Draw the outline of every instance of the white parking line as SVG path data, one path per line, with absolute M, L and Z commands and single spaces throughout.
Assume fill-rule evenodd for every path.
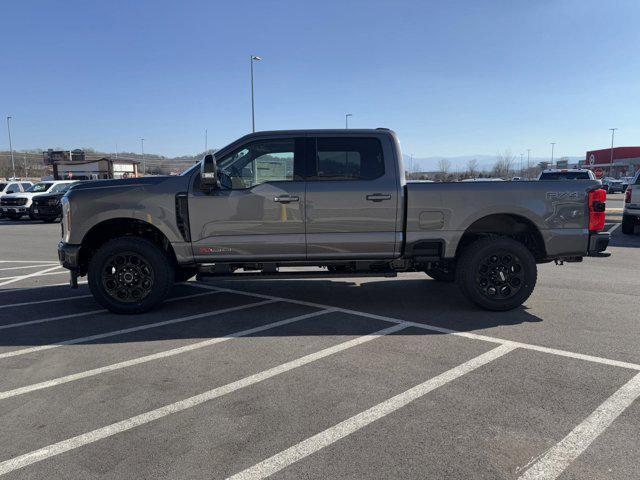
M 44 264 L 26 265 L 10 267 L 6 267 L 0 268 L 0 271 L 13 270 L 25 269 L 30 268 L 42 268 L 40 267 L 51 265 L 51 266 L 55 265 L 59 265 L 56 263 L 50 263 L 48 264 Z
M 64 286 L 70 286 L 69 282 L 65 282 L 63 283 L 51 284 L 45 285 L 41 285 L 24 287 L 20 287 L 8 289 L 4 289 L 0 290 L 0 294 L 5 293 L 28 291 L 29 290 L 46 288 Z M 88 283 L 85 279 L 84 281 L 79 281 L 77 285 L 85 285 Z
M 52 344 L 41 345 L 18 350 L 0 353 L 0 359 L 12 357 L 60 347 L 66 345 L 71 345 L 135 332 L 198 319 L 222 314 L 272 303 L 276 301 L 268 300 L 224 309 L 211 311 L 179 318 L 164 321 L 141 325 L 124 329 L 71 339 Z
M 29 325 L 45 323 L 60 320 L 80 317 L 95 314 L 109 312 L 105 309 L 100 309 L 96 310 L 86 311 L 72 314 L 68 314 L 59 316 L 27 321 L 18 322 L 4 325 L 0 325 L 0 330 L 20 327 Z M 212 291 L 205 293 L 191 294 L 167 299 L 165 303 L 193 298 L 210 294 L 221 293 L 217 291 Z M 85 296 L 69 297 L 63 299 L 47 300 L 43 300 L 42 303 L 53 301 L 74 299 L 77 298 L 89 297 L 92 295 L 83 295 Z M 20 304 L 8 305 L 11 306 L 21 305 Z M 33 302 L 37 304 L 41 302 Z M 5 306 L 0 307 L 0 308 L 4 308 Z
M 243 337 L 303 320 L 330 313 L 335 310 L 326 309 L 274 322 L 264 325 L 228 334 L 224 336 L 210 339 L 180 347 L 170 349 L 121 362 L 81 372 L 60 377 L 46 381 L 22 387 L 11 390 L 0 392 L 0 400 L 39 390 L 82 379 L 140 364 L 155 360 L 177 355 L 206 347 L 225 342 L 234 338 Z
M 336 311 L 404 325 L 408 327 L 414 327 L 445 334 L 449 334 L 471 339 L 512 346 L 524 349 L 582 360 L 617 367 L 640 371 L 640 364 L 621 361 L 590 355 L 515 341 L 467 332 L 463 332 L 443 327 L 393 318 L 345 308 L 269 295 L 261 294 L 226 288 L 210 286 L 195 282 L 191 282 L 188 284 L 200 288 L 246 295 L 257 298 L 262 298 L 319 308 L 334 308 Z
M 44 260 L 0 260 L 0 263 L 22 263 L 49 264 L 57 264 L 60 262 L 57 260 L 48 260 L 50 261 Z
M 65 271 L 58 271 L 60 272 L 55 272 L 41 273 L 36 276 L 46 276 L 55 275 L 66 274 L 69 272 Z M 19 276 L 0 277 L 0 281 L 5 280 L 22 279 L 23 276 L 17 275 Z M 39 265 L 40 268 L 43 265 Z M 56 268 L 60 268 L 58 265 Z
M 406 327 L 402 325 L 395 325 L 385 329 L 350 340 L 282 364 L 194 396 L 94 430 L 27 453 L 2 462 L 0 462 L 0 475 L 6 474 L 29 465 L 100 440 L 132 429 L 169 415 L 189 409 L 201 404 L 263 381 L 307 364 L 370 341 L 385 335 L 397 332 Z
M 50 303 L 71 300 L 92 297 L 91 293 L 90 294 L 82 295 L 67 297 L 58 298 L 42 300 L 32 301 L 17 303 L 12 304 L 0 305 L 0 309 L 15 307 L 28 306 L 46 303 Z
M 333 426 L 251 467 L 228 478 L 228 480 L 248 480 L 263 479 L 363 428 L 368 425 L 390 414 L 432 391 L 502 356 L 514 349 L 512 345 L 502 345 L 485 353 L 405 391 Z
M 4 282 L 0 282 L 0 287 L 13 283 L 29 278 L 34 277 L 40 276 L 51 271 L 62 267 L 60 265 L 56 265 L 47 269 L 13 278 L 9 280 L 5 280 Z M 64 273 L 63 271 L 59 273 Z
M 533 464 L 518 480 L 549 480 L 556 479 L 578 456 L 582 454 L 597 437 L 627 408 L 640 396 L 640 374 L 637 374 L 604 402 L 590 415 L 576 427 L 561 441 L 549 450 L 538 462 Z
M 610 233 L 613 233 L 619 226 L 620 228 L 621 223 L 617 223 L 607 231 Z

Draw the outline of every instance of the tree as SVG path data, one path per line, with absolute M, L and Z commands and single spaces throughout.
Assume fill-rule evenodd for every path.
M 477 175 L 478 171 L 478 161 L 475 159 L 470 159 L 467 163 L 467 173 L 468 177 L 474 178 Z
M 511 172 L 514 161 L 514 156 L 508 148 L 503 154 L 498 155 L 497 159 L 493 167 L 492 173 L 496 177 L 509 177 Z
M 443 158 L 438 160 L 438 169 L 441 174 L 446 177 L 451 166 L 451 161 L 445 158 Z

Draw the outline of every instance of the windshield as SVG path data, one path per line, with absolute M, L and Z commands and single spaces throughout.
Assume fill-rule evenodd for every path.
M 543 172 L 540 177 L 540 180 L 565 180 L 586 179 L 590 179 L 588 172 L 579 172 Z
M 52 185 L 52 183 L 37 183 L 27 190 L 27 192 L 34 193 L 40 193 L 48 191 Z
M 7 184 L 8 183 L 0 183 L 0 191 L 3 191 L 5 188 Z

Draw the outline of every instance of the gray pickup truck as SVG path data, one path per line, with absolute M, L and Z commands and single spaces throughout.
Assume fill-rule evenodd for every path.
M 60 262 L 71 271 L 71 285 L 77 285 L 77 277 L 88 275 L 89 287 L 98 303 L 116 313 L 140 313 L 161 304 L 174 283 L 194 276 L 259 275 L 268 278 L 275 275 L 396 276 L 398 272 L 422 271 L 437 281 L 456 282 L 465 296 L 479 307 L 496 311 L 514 309 L 530 296 L 537 279 L 537 262 L 580 262 L 584 256 L 605 256 L 610 234 L 603 232 L 606 196 L 597 181 L 543 182 L 407 183 L 397 135 L 387 129 L 361 130 L 306 130 L 259 132 L 245 136 L 203 160 L 179 176 L 154 177 L 87 182 L 74 186 L 63 198 L 62 240 L 58 248 Z M 282 267 L 315 267 L 308 271 Z

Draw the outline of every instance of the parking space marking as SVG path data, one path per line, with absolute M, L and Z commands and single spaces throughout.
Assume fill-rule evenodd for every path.
M 43 264 L 57 264 L 60 262 L 57 260 L 48 260 L 50 261 L 44 260 L 0 260 L 0 263 L 23 263 L 30 264 L 28 263 Z
M 58 298 L 43 300 L 31 301 L 4 305 L 0 305 L 0 309 L 15 307 L 28 306 L 40 304 L 64 301 L 76 299 L 87 298 L 92 297 L 91 293 L 90 294 L 67 297 Z
M 24 265 L 21 266 L 7 267 L 0 268 L 0 271 L 13 270 L 23 269 L 30 268 L 42 268 L 40 267 L 51 265 L 51 266 L 55 265 L 59 265 L 56 263 L 51 262 L 53 263 L 44 264 Z
M 607 230 L 609 233 L 613 233 L 617 228 L 621 226 L 621 223 L 615 223 L 611 228 Z
M 334 312 L 332 309 L 326 309 L 285 319 L 260 326 L 228 334 L 221 337 L 214 338 L 180 347 L 170 349 L 121 362 L 77 373 L 64 376 L 11 390 L 0 392 L 0 400 L 47 388 L 117 370 L 144 363 L 173 356 L 225 342 L 232 339 L 246 336 L 318 316 Z
M 268 369 L 180 401 L 175 402 L 104 427 L 73 437 L 25 454 L 0 462 L 0 476 L 32 464 L 117 434 L 124 432 L 167 416 L 176 413 L 192 408 L 201 404 L 263 381 L 313 362 L 392 333 L 405 329 L 405 325 L 396 325 L 335 345 Z
M 96 340 L 160 327 L 194 320 L 210 316 L 214 316 L 235 311 L 277 302 L 272 300 L 258 302 L 198 314 L 147 324 L 109 332 L 71 339 L 51 344 L 36 346 L 23 349 L 0 353 L 0 359 L 12 357 L 60 347 L 62 346 L 88 342 Z
M 445 334 L 449 334 L 471 339 L 506 345 L 511 345 L 520 348 L 597 363 L 623 368 L 640 371 L 640 364 L 611 359 L 531 344 L 468 332 L 464 332 L 442 327 L 383 316 L 370 313 L 322 304 L 244 291 L 207 285 L 196 282 L 192 282 L 188 284 L 201 288 L 246 295 L 257 298 L 262 298 L 319 308 L 334 308 L 339 312 L 400 324 L 410 327 L 414 327 Z
M 0 293 L 4 293 L 19 292 L 37 289 L 62 286 L 69 286 L 70 284 L 68 281 L 63 283 L 59 283 L 46 285 L 41 285 L 24 287 L 20 287 L 8 289 L 0 289 Z M 85 285 L 88 283 L 85 279 L 84 281 L 79 281 L 77 285 Z
M 44 323 L 61 320 L 108 312 L 106 309 L 100 309 L 68 314 L 59 316 L 27 321 L 12 323 L 13 324 L 0 325 L 0 330 L 21 327 L 31 325 Z M 166 299 L 165 303 L 199 297 L 207 295 L 206 293 L 197 293 Z M 62 299 L 46 300 L 39 302 L 34 303 L 44 303 L 52 301 L 66 300 L 78 298 L 90 297 L 92 295 L 83 295 L 85 296 L 71 297 L 67 297 Z M 215 294 L 221 292 L 211 291 L 208 294 Z M 8 305 L 11 306 L 21 305 L 20 304 Z M 7 306 L 2 306 L 0 308 L 4 308 Z M 0 358 L 2 358 L 1 353 Z
M 59 265 L 58 265 L 36 272 L 29 274 L 24 275 L 0 282 L 0 287 L 13 283 L 26 279 L 39 276 L 40 276 L 51 271 L 62 267 Z M 63 271 L 59 273 L 64 273 Z
M 549 480 L 556 479 L 578 456 L 582 454 L 597 437 L 627 408 L 640 396 L 640 374 L 636 374 L 633 378 L 619 389 L 599 406 L 596 410 L 570 432 L 566 437 L 544 454 L 540 460 L 533 464 L 518 480 Z
M 60 271 L 58 272 L 54 272 L 42 273 L 37 276 L 45 276 L 56 275 L 65 274 L 68 272 L 64 271 Z M 5 280 L 9 280 L 18 279 L 23 276 L 17 275 L 19 276 L 0 277 L 0 281 Z M 55 267 L 59 269 L 59 266 Z M 42 265 L 39 266 L 42 267 Z
M 510 345 L 501 345 L 405 391 L 341 422 L 243 471 L 231 476 L 227 480 L 246 480 L 263 479 L 357 431 L 378 420 L 390 414 L 434 390 L 510 352 L 517 347 Z

